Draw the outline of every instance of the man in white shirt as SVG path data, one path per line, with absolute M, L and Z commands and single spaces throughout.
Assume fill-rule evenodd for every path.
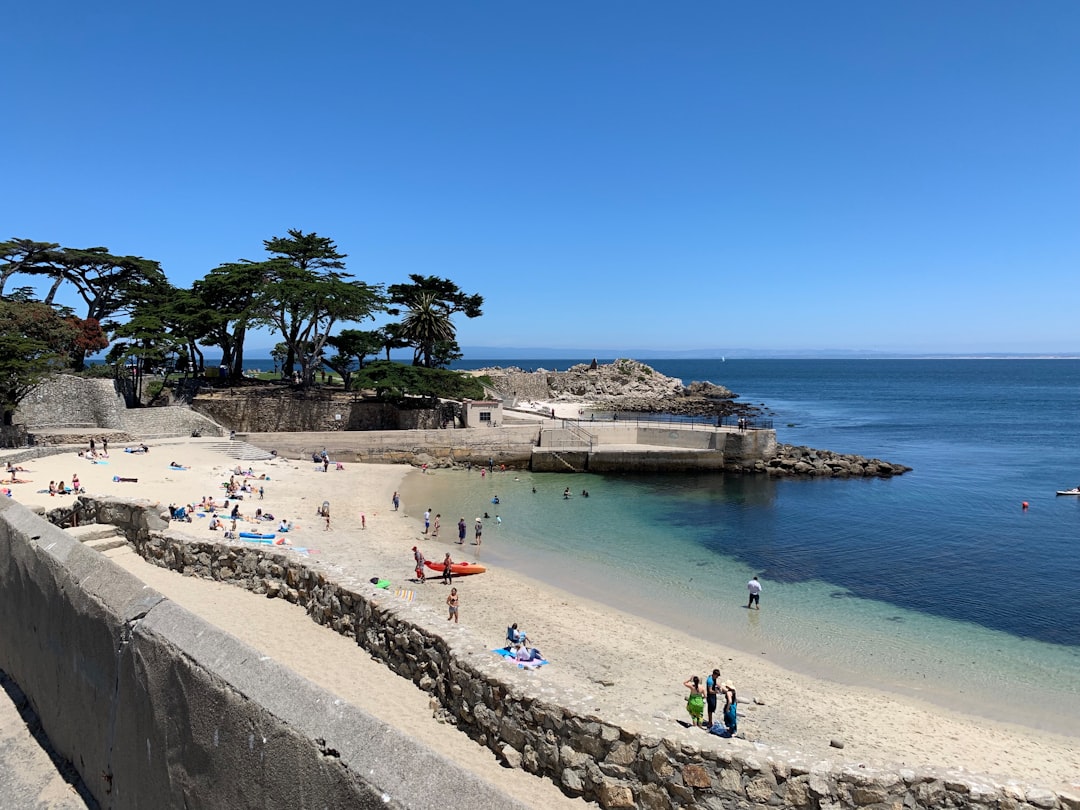
M 761 585 L 756 576 L 753 576 L 747 585 L 749 594 L 749 598 L 747 608 L 752 608 L 760 610 L 760 601 Z

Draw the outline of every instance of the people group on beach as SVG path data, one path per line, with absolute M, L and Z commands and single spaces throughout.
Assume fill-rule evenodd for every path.
M 691 690 L 686 700 L 686 708 L 694 727 L 701 727 L 713 734 L 728 737 L 734 736 L 737 732 L 737 697 L 735 688 L 731 683 L 721 681 L 720 669 L 714 669 L 702 685 L 699 675 L 693 675 L 683 683 L 684 688 Z M 723 699 L 722 724 L 714 720 L 721 696 Z M 707 710 L 707 720 L 705 716 Z

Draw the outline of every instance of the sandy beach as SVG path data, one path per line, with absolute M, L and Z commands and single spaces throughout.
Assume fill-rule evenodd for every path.
M 518 621 L 551 663 L 526 676 L 543 688 L 572 690 L 595 712 L 642 731 L 689 738 L 702 745 L 758 750 L 766 745 L 772 755 L 812 763 L 829 760 L 855 767 L 918 768 L 986 775 L 1000 782 L 1080 791 L 1080 739 L 946 711 L 909 697 L 828 682 L 782 668 L 749 651 L 732 650 L 508 571 L 490 568 L 486 574 L 455 580 L 461 596 L 461 643 L 500 647 L 509 622 Z M 240 530 L 270 532 L 283 517 L 295 524 L 288 537 L 322 564 L 363 579 L 379 576 L 414 592 L 409 608 L 422 623 L 445 622 L 447 589 L 434 571 L 425 585 L 413 582 L 412 547 L 417 544 L 430 560 L 467 559 L 470 547 L 455 544 L 457 515 L 444 516 L 439 538 L 423 536 L 423 504 L 404 504 L 395 512 L 390 500 L 408 474 L 421 474 L 406 466 L 349 464 L 324 472 L 308 459 L 280 459 L 264 462 L 237 461 L 214 449 L 210 440 L 159 441 L 143 456 L 113 446 L 104 464 L 79 457 L 75 451 L 22 463 L 24 483 L 4 484 L 22 504 L 51 508 L 73 500 L 75 495 L 49 496 L 48 482 L 78 478 L 89 493 L 148 499 L 163 506 L 224 498 L 221 486 L 238 466 L 269 478 L 250 480 L 266 494 L 247 494 L 240 507 L 248 518 L 259 508 L 274 515 L 274 523 L 241 523 Z M 385 719 L 495 783 L 540 807 L 584 805 L 564 797 L 549 783 L 537 794 L 539 779 L 501 768 L 490 753 L 432 718 L 427 696 L 370 660 L 356 645 L 307 619 L 303 611 L 280 600 L 267 600 L 227 586 L 182 577 L 145 564 L 124 548 L 110 553 L 157 589 L 349 701 L 376 714 L 394 709 Z M 704 678 L 715 666 L 740 691 L 740 740 L 723 740 L 686 727 L 684 680 L 694 673 Z M 209 536 L 208 519 L 196 517 L 192 523 L 173 523 L 173 529 L 201 538 Z M 315 512 L 324 500 L 332 506 L 329 531 Z M 576 414 L 580 404 L 556 404 Z M 1008 694 L 1002 693 L 1003 716 L 1007 716 Z M 842 739 L 842 751 L 829 744 Z M 137 484 L 113 478 L 138 478 Z

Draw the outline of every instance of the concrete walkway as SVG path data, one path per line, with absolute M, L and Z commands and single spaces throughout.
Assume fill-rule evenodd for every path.
M 82 786 L 73 767 L 64 762 L 62 770 L 53 760 L 47 741 L 40 729 L 36 716 L 29 707 L 22 692 L 6 674 L 0 671 L 0 774 L 0 807 L 32 810 L 96 810 L 99 806 L 88 794 L 85 801 L 76 790 Z M 76 780 L 75 786 L 68 780 Z

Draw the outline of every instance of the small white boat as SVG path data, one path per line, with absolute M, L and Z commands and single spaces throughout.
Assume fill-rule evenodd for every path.
M 1059 496 L 1065 495 L 1080 496 L 1080 487 L 1079 487 L 1068 490 L 1058 491 L 1055 493 Z

